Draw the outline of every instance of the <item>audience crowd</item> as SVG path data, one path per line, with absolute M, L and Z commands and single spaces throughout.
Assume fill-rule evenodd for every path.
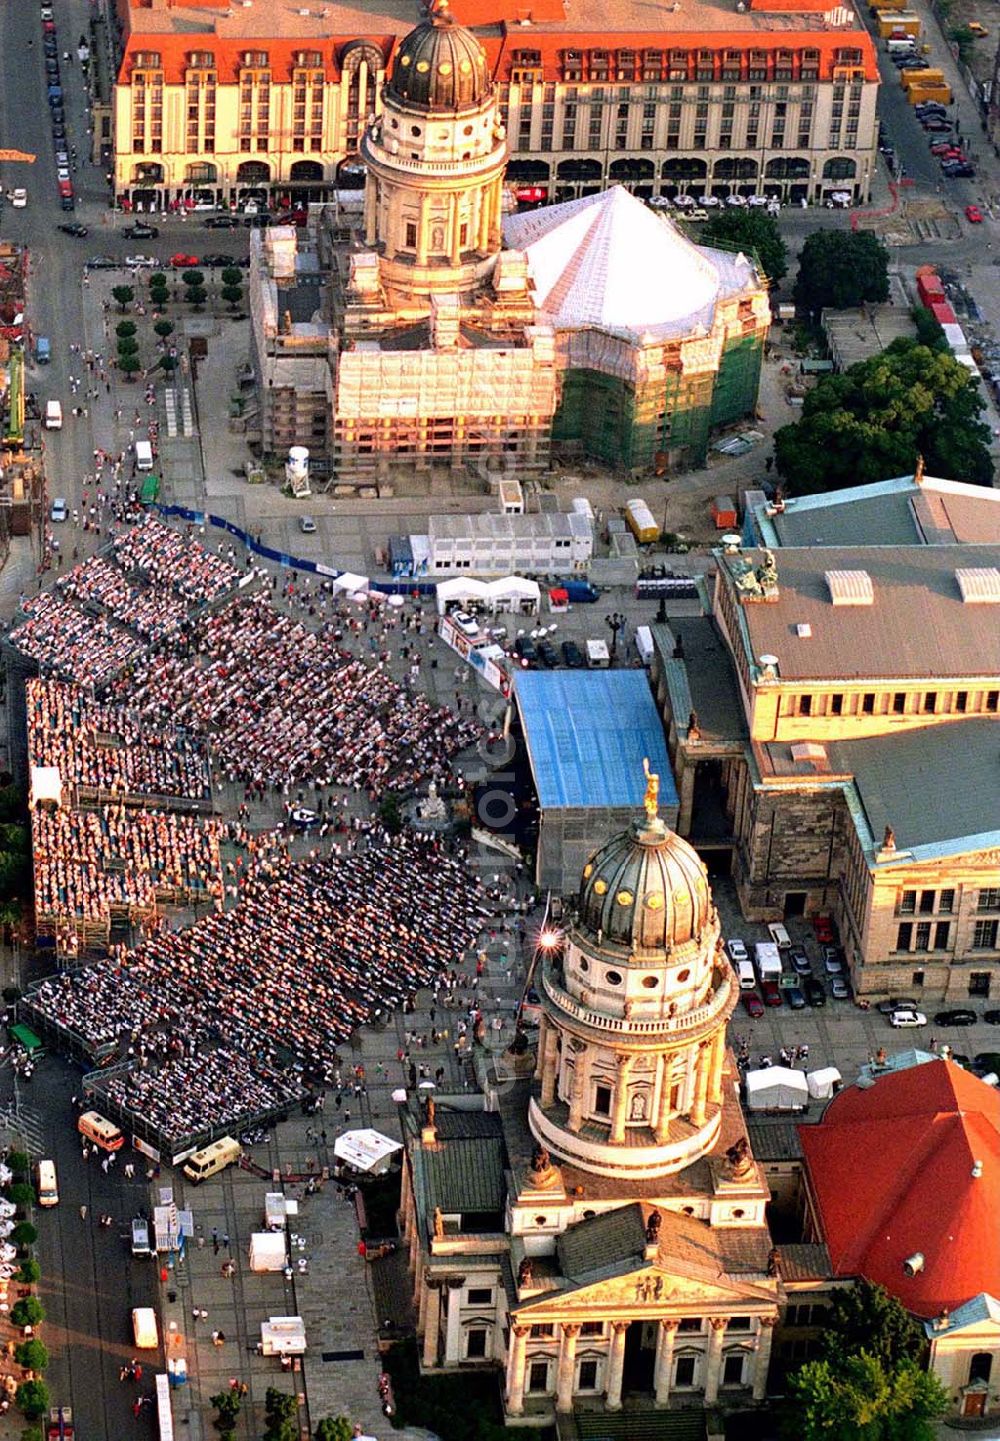
M 491 913 L 484 894 L 463 863 L 436 843 L 405 835 L 393 838 L 379 832 L 365 852 L 293 862 L 282 845 L 262 843 L 241 871 L 238 904 L 175 933 L 164 928 L 130 952 L 120 948 L 106 961 L 43 981 L 29 999 L 27 1013 L 66 1031 L 95 1058 L 126 1052 L 137 1064 L 117 1077 L 114 1098 L 117 1109 L 158 1129 L 177 1108 L 190 1135 L 261 1113 L 259 1086 L 271 1087 L 277 1109 L 309 1084 L 322 1087 L 333 1082 L 337 1048 L 358 1025 L 387 1015 L 422 986 L 439 983 L 475 943 Z M 255 1084 L 244 1087 L 231 1069 L 225 1087 L 202 1086 L 206 1057 L 217 1043 L 241 1055 Z
M 26 684 L 28 757 L 31 767 L 57 767 L 62 787 L 108 791 L 118 797 L 167 797 L 206 802 L 211 799 L 209 763 L 204 741 L 181 728 L 163 722 L 153 729 L 127 707 L 93 701 L 79 686 L 35 678 Z
M 145 652 L 141 641 L 125 630 L 115 626 L 104 616 L 93 617 L 51 591 L 41 593 L 21 607 L 27 618 L 10 632 L 9 641 L 39 667 L 42 674 L 54 674 L 97 691 L 106 686 L 127 667 L 136 664 Z
M 238 585 L 242 574 L 222 555 L 214 555 L 191 536 L 174 530 L 150 514 L 144 522 L 117 535 L 111 544 L 114 557 L 125 573 L 138 572 L 147 582 L 170 589 L 190 604 L 206 604 L 218 600 Z
M 158 644 L 176 631 L 183 623 L 185 616 L 172 591 L 160 585 L 135 585 L 128 580 L 123 572 L 100 555 L 94 555 L 57 581 L 56 588 L 61 594 L 83 606 L 96 606 L 133 631 L 143 640 L 152 645 Z

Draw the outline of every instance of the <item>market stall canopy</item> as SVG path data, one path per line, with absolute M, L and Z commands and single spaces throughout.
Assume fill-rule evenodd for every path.
M 804 1108 L 808 1103 L 809 1091 L 805 1074 L 785 1067 L 770 1067 L 754 1071 L 749 1071 L 746 1076 L 747 1107 L 751 1110 L 795 1110 Z
M 830 1099 L 842 1085 L 842 1075 L 836 1067 L 827 1067 L 809 1073 L 807 1077 L 807 1084 L 810 1098 L 823 1100 Z

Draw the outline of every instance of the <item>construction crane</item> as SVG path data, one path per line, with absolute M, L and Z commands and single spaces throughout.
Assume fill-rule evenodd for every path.
M 35 162 L 36 158 L 35 154 L 29 153 L 14 149 L 0 149 L 0 162 L 6 161 L 31 164 Z

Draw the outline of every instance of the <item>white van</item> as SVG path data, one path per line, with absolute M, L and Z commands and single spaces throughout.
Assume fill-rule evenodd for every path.
M 753 990 L 756 986 L 756 979 L 753 964 L 748 960 L 738 962 L 737 971 L 740 990 Z
M 152 471 L 154 462 L 151 443 L 147 440 L 135 440 L 134 446 L 136 461 L 136 467 L 139 472 L 147 472 Z
M 651 628 L 645 625 L 636 626 L 635 635 L 635 643 L 638 654 L 643 666 L 648 668 L 651 664 L 654 648 Z
M 192 1154 L 183 1165 L 183 1174 L 196 1185 L 223 1170 L 229 1165 L 237 1161 L 242 1153 L 240 1143 L 232 1137 L 225 1136 Z
M 609 650 L 607 644 L 601 639 L 587 639 L 586 644 L 586 656 L 588 668 L 609 668 L 611 663 Z
M 55 1165 L 53 1161 L 48 1159 L 38 1161 L 36 1173 L 38 1202 L 41 1207 L 52 1207 L 58 1204 L 59 1198 Z
M 57 400 L 49 400 L 46 405 L 45 424 L 45 429 L 61 429 L 63 422 L 61 403 Z
M 157 1318 L 155 1311 L 149 1307 L 137 1307 L 132 1310 L 132 1317 L 134 1337 L 134 1342 L 136 1349 L 158 1349 L 159 1341 Z
M 791 939 L 789 934 L 783 924 L 778 922 L 773 922 L 768 924 L 767 928 L 773 942 L 778 947 L 779 951 L 789 950 L 791 947 Z

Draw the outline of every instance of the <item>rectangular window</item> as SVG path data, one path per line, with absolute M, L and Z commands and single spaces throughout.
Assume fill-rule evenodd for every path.
M 935 909 L 935 900 L 936 892 L 932 890 L 923 890 L 920 894 L 920 913 L 923 914 L 933 913 Z
M 995 920 L 976 921 L 974 928 L 973 941 L 973 948 L 992 950 L 997 948 L 997 941 L 999 922 Z
M 738 1386 L 743 1385 L 744 1357 L 742 1353 L 727 1355 L 724 1359 L 722 1385 Z
M 916 905 L 916 890 L 906 890 L 901 893 L 898 909 L 900 914 L 911 915 L 915 913 Z
M 594 1111 L 600 1115 L 610 1115 L 611 1107 L 611 1091 L 610 1087 L 598 1084 L 595 1090 Z
M 954 888 L 946 888 L 939 893 L 938 909 L 940 913 L 950 914 L 954 912 L 955 892 Z
M 864 693 L 862 700 L 862 713 L 868 715 L 874 714 L 875 708 L 875 693 Z
M 581 1323 L 580 1336 L 603 1336 L 604 1332 L 604 1323 L 599 1321 L 590 1321 Z
M 415 249 L 417 242 L 417 227 L 415 222 L 406 222 L 405 233 L 405 244 L 407 248 Z
M 1000 910 L 1000 888 L 986 888 L 978 891 L 977 910 L 981 912 Z
M 681 1318 L 679 1325 L 679 1332 L 694 1333 L 701 1333 L 704 1324 L 700 1318 Z
M 911 946 L 913 927 L 911 923 L 901 923 L 898 928 L 897 933 L 896 950 L 909 950 Z
M 993 690 L 986 693 L 985 704 L 985 710 L 988 712 L 996 712 L 1000 703 L 1000 691 Z
M 959 713 L 965 713 L 967 709 L 968 699 L 968 691 L 960 691 L 955 694 L 955 710 Z
M 939 950 L 946 950 L 949 944 L 950 930 L 950 922 L 938 922 L 935 928 L 934 949 Z
M 798 711 L 799 715 L 808 716 L 811 714 L 812 706 L 812 696 L 807 694 L 799 697 Z
M 837 693 L 831 696 L 831 714 L 838 716 L 843 715 L 843 704 L 844 698 L 842 694 Z
M 915 949 L 918 951 L 926 951 L 930 949 L 931 922 L 919 922 L 916 927 L 916 932 Z
M 937 694 L 933 692 L 924 693 L 922 707 L 924 713 L 935 713 Z
M 531 1326 L 530 1331 L 531 1338 L 551 1338 L 554 1334 L 554 1326 L 550 1323 L 539 1323 Z
M 528 1392 L 537 1394 L 546 1392 L 548 1388 L 548 1363 L 544 1361 L 535 1361 L 530 1364 L 528 1375 Z
M 692 1356 L 679 1356 L 675 1364 L 675 1386 L 683 1388 L 688 1388 L 694 1385 L 696 1359 Z
M 898 714 L 904 714 L 906 705 L 906 693 L 894 693 L 893 697 L 892 706 L 893 713 Z
M 970 997 L 988 998 L 990 994 L 991 972 L 972 972 L 969 977 L 968 992 Z
M 486 1357 L 487 1337 L 487 1332 L 484 1327 L 470 1328 L 467 1334 L 466 1355 L 467 1359 L 481 1359 Z
M 919 989 L 923 987 L 925 980 L 925 973 L 922 969 L 912 972 L 911 983 L 912 987 Z
M 748 1316 L 735 1316 L 728 1319 L 727 1331 L 749 1331 L 751 1328 L 751 1318 Z
M 593 1391 L 597 1389 L 597 1362 L 593 1360 L 584 1360 L 579 1364 L 578 1391 Z
M 491 1288 L 471 1288 L 468 1292 L 468 1304 L 473 1305 L 490 1305 L 493 1301 L 493 1292 Z

